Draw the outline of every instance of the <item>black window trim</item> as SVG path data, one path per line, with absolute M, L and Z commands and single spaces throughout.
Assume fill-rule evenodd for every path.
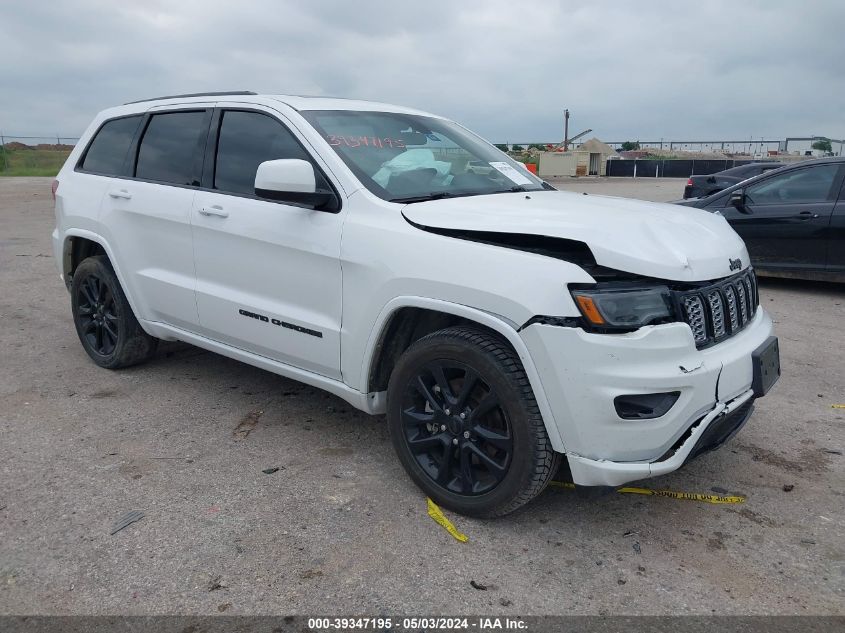
M 845 203 L 845 164 L 840 166 L 840 182 L 839 187 L 836 198 L 834 199 L 834 203 Z
M 143 127 L 145 112 L 138 112 L 105 119 L 91 136 L 74 167 L 75 172 L 114 178 L 124 178 L 127 173 L 127 160 L 138 136 L 139 130 Z M 108 124 L 115 121 L 135 117 L 139 119 L 138 123 L 131 139 L 118 174 L 105 173 L 87 169 L 83 167 L 84 162 L 95 140 L 104 127 Z
M 337 205 L 335 209 L 316 209 L 322 212 L 339 213 L 343 208 L 343 199 L 339 192 L 338 186 L 314 157 L 314 152 L 310 151 L 286 122 L 268 111 L 252 107 L 209 106 L 199 107 L 186 105 L 181 107 L 154 109 L 112 117 L 103 121 L 89 140 L 74 168 L 76 172 L 118 179 L 149 183 L 172 187 L 189 189 L 308 209 L 315 209 L 312 205 L 281 200 L 273 200 L 255 195 L 224 191 L 213 188 L 213 176 L 220 122 L 224 111 L 241 111 L 261 114 L 269 117 L 284 127 L 309 158 L 312 165 L 322 176 L 331 188 Z M 200 134 L 192 175 L 194 183 L 199 181 L 200 185 L 185 185 L 169 182 L 139 178 L 135 176 L 140 144 L 153 116 L 181 112 L 198 112 L 203 111 L 207 114 L 203 124 L 206 128 L 206 134 Z M 104 126 L 113 121 L 137 116 L 140 120 L 130 143 L 119 174 L 109 174 L 82 169 L 82 165 L 94 140 Z
M 752 186 L 764 183 L 773 178 L 799 170 L 830 165 L 838 165 L 839 169 L 834 178 L 834 182 L 827 199 L 821 202 L 799 203 L 794 204 L 825 204 L 837 201 L 837 192 L 841 192 L 841 200 L 845 199 L 845 165 L 838 161 L 834 162 L 827 162 L 816 165 L 807 165 L 797 164 L 794 169 L 789 169 L 777 174 L 772 173 L 776 170 L 770 170 L 761 175 L 759 181 L 755 182 Z M 714 194 L 714 200 L 702 208 L 712 208 L 716 209 L 731 208 L 730 198 L 733 191 L 746 191 L 749 185 L 741 186 L 738 184 L 724 190 L 718 194 Z M 758 204 L 760 207 L 771 206 L 775 205 Z
M 204 112 L 204 118 L 201 127 L 205 129 L 206 133 L 200 132 L 195 150 L 194 161 L 191 174 L 193 183 L 201 183 L 202 169 L 202 164 L 205 154 L 205 144 L 207 139 L 207 132 L 212 116 L 214 108 L 210 107 L 192 107 L 188 106 L 179 108 L 150 110 L 145 113 L 144 120 L 130 147 L 131 162 L 124 167 L 126 178 L 135 181 L 195 190 L 202 188 L 197 184 L 182 184 L 136 177 L 137 164 L 141 143 L 146 133 L 152 118 L 159 115 L 193 112 Z
M 785 204 L 824 204 L 836 201 L 838 192 L 842 179 L 845 174 L 845 166 L 839 165 L 834 175 L 832 183 L 824 200 L 820 200 L 805 202 L 798 201 L 789 203 L 780 202 L 766 203 L 752 203 L 758 207 L 776 206 L 781 206 Z M 791 175 L 791 174 L 807 170 L 832 166 L 836 167 L 838 163 L 832 162 L 813 165 L 799 165 L 791 170 L 777 174 L 772 173 L 771 175 L 759 181 L 741 188 L 746 193 L 751 188 L 763 185 L 773 179 Z
M 314 157 L 314 153 L 309 150 L 287 123 L 268 111 L 251 107 L 222 106 L 213 108 L 214 111 L 210 121 L 202 164 L 201 186 L 197 188 L 201 191 L 283 205 L 315 210 L 322 212 L 337 214 L 343 209 L 343 202 L 337 186 Z M 285 129 L 308 157 L 312 166 L 324 179 L 330 186 L 336 202 L 336 208 L 328 209 L 317 209 L 312 205 L 283 200 L 273 200 L 253 194 L 234 192 L 214 188 L 214 173 L 220 127 L 223 119 L 223 114 L 228 111 L 245 112 L 263 115 L 276 122 Z

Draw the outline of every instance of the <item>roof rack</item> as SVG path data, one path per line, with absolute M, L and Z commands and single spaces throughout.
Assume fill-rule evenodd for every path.
M 255 95 L 258 93 L 251 91 L 225 91 L 221 92 L 210 92 L 196 93 L 161 96 L 152 98 L 142 99 L 136 101 L 126 102 L 124 105 L 167 99 L 196 97 L 215 96 L 249 95 Z

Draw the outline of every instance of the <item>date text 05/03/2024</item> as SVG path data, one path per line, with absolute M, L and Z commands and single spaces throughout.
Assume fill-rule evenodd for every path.
M 524 631 L 528 629 L 528 623 L 520 618 L 482 617 L 469 618 L 461 617 L 407 617 L 401 618 L 379 617 L 321 618 L 308 618 L 308 628 L 314 631 L 375 630 L 413 631 L 462 630 L 492 631 L 497 630 L 517 630 Z

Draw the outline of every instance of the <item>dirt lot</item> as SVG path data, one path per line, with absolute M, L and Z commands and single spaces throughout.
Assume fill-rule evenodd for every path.
M 762 303 L 775 317 L 785 376 L 732 443 L 674 474 L 643 483 L 651 488 L 747 496 L 744 505 L 721 505 L 621 493 L 587 502 L 566 489 L 550 489 L 524 511 L 494 522 L 451 517 L 470 540 L 460 544 L 427 516 L 425 500 L 395 460 L 382 419 L 363 416 L 334 396 L 186 345 L 165 344 L 153 363 L 114 373 L 94 367 L 79 345 L 71 321 L 68 296 L 56 272 L 49 242 L 53 218 L 48 179 L 0 179 L 0 586 L 0 613 L 393 614 L 470 613 L 545 614 L 841 614 L 845 612 L 845 410 L 831 407 L 845 401 L 845 287 L 766 280 L 761 287 Z M 564 181 L 562 188 L 666 200 L 680 197 L 683 181 L 602 180 Z M 131 509 L 143 511 L 145 518 L 110 536 L 111 524 Z

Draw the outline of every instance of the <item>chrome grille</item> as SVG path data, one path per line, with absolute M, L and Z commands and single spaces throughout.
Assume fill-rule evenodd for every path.
M 752 290 L 752 285 L 748 279 L 742 279 L 742 283 L 746 290 L 746 296 L 748 304 L 748 309 L 749 321 L 753 314 L 753 310 L 755 306 L 753 288 Z
M 704 308 L 701 298 L 696 295 L 692 295 L 683 299 L 686 318 L 687 322 L 691 327 L 696 344 L 705 342 L 707 338 L 707 332 L 705 322 Z
M 697 347 L 703 347 L 718 342 L 737 333 L 754 318 L 759 301 L 756 279 L 754 271 L 750 269 L 716 283 L 686 291 L 675 291 L 683 319 L 690 327 Z
M 752 295 L 752 306 L 755 307 L 759 305 L 759 299 L 758 292 L 756 275 L 752 274 L 747 279 L 748 283 L 749 282 Z
M 736 292 L 733 286 L 729 285 L 725 288 L 726 303 L 727 302 L 731 331 L 737 330 L 739 326 L 738 306 L 737 303 Z
M 740 312 L 740 325 L 744 325 L 747 323 L 748 319 L 747 293 L 745 284 L 741 281 L 735 285 L 738 293 Z
M 717 291 L 708 293 L 707 298 L 712 318 L 714 335 L 717 339 L 723 337 L 726 331 L 725 327 L 724 310 L 721 294 Z

